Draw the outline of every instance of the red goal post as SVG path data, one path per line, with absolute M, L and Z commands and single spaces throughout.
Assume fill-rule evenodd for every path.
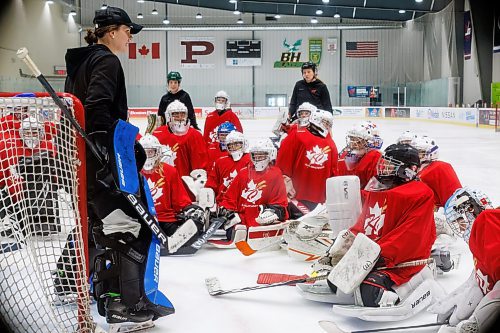
M 90 299 L 88 279 L 88 232 L 85 161 L 85 142 L 47 93 L 36 93 L 32 96 L 13 93 L 0 93 L 0 210 L 0 317 L 12 332 L 93 332 L 95 327 L 90 310 Z M 84 128 L 85 119 L 83 106 L 77 98 L 69 94 L 58 94 L 65 100 L 78 123 Z M 39 145 L 31 145 L 25 138 L 33 136 L 38 134 Z M 65 292 L 57 292 L 56 286 Z

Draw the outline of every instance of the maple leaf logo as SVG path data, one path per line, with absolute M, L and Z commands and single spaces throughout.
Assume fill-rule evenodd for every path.
M 176 151 L 178 150 L 178 144 L 175 144 L 172 148 L 168 145 L 164 146 L 162 150 L 162 157 L 165 157 L 165 161 L 164 162 L 170 165 L 175 166 L 175 162 L 177 155 Z
M 385 219 L 385 211 L 387 207 L 385 203 L 381 208 L 377 201 L 374 206 L 369 208 L 369 216 L 365 220 L 364 227 L 366 236 L 368 236 L 373 234 L 378 236 L 381 228 L 383 227 Z
M 227 176 L 229 177 L 224 177 L 223 180 L 223 184 L 227 189 L 231 183 L 235 177 L 236 177 L 238 173 L 236 169 L 235 169 Z
M 490 291 L 489 288 L 488 276 L 487 274 L 483 274 L 480 269 L 476 267 L 476 271 L 475 278 L 479 286 L 485 295 Z
M 209 135 L 210 141 L 211 142 L 217 142 L 217 136 L 218 126 L 215 128 L 214 128 L 212 132 L 211 131 Z
M 163 190 L 161 187 L 157 186 L 157 184 L 150 179 L 147 179 L 148 186 L 149 186 L 152 197 L 155 203 L 157 202 L 157 198 L 158 200 L 163 194 Z
M 262 197 L 262 189 L 267 186 L 265 181 L 263 181 L 257 184 L 255 184 L 253 180 L 250 180 L 250 181 L 247 185 L 246 189 L 243 190 L 241 196 L 249 202 L 254 204 L 258 200 Z
M 143 44 L 141 48 L 139 49 L 138 50 L 139 53 L 144 57 L 148 54 L 150 50 Z
M 326 147 L 321 148 L 317 145 L 312 148 L 312 150 L 306 152 L 306 156 L 309 160 L 311 165 L 317 165 L 322 166 L 328 159 L 328 152 L 331 150 L 329 146 L 324 146 Z

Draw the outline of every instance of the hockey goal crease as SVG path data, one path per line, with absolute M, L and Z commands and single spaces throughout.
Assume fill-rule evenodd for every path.
M 0 316 L 11 332 L 94 332 L 95 326 L 91 316 L 88 279 L 86 190 L 85 167 L 85 144 L 47 93 L 35 93 L 33 97 L 17 97 L 9 93 L 0 93 L 0 244 Z M 84 114 L 82 104 L 70 94 L 61 94 L 79 124 L 84 126 Z M 32 150 L 22 139 L 27 125 L 32 133 L 39 133 L 40 144 Z

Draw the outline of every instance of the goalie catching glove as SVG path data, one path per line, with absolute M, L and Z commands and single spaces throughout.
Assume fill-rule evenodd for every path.
M 195 196 L 196 200 L 198 200 L 198 193 L 200 189 L 204 187 L 206 182 L 207 182 L 207 172 L 203 169 L 194 169 L 196 170 L 192 170 L 189 176 L 183 176 L 181 177 L 182 179 L 188 187 L 192 194 Z
M 254 220 L 261 225 L 267 225 L 275 223 L 284 219 L 284 212 L 285 214 L 283 207 L 276 205 L 261 205 L 259 206 L 260 210 L 260 213 L 256 219 Z

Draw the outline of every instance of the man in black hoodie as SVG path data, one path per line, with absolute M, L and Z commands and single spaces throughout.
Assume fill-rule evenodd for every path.
M 303 79 L 296 82 L 289 105 L 289 117 L 291 121 L 297 119 L 296 111 L 298 106 L 305 102 L 308 102 L 315 106 L 319 109 L 333 112 L 328 89 L 326 85 L 321 80 L 317 78 L 317 65 L 312 62 L 304 62 L 301 68 Z
M 180 88 L 182 78 L 179 72 L 172 71 L 167 74 L 168 90 L 167 94 L 163 95 L 160 101 L 158 111 L 158 115 L 161 116 L 163 124 L 166 124 L 165 113 L 167 106 L 175 100 L 179 100 L 181 102 L 187 107 L 188 111 L 188 117 L 190 121 L 190 125 L 197 130 L 200 130 L 197 124 L 196 116 L 194 110 L 190 96 L 187 92 Z

